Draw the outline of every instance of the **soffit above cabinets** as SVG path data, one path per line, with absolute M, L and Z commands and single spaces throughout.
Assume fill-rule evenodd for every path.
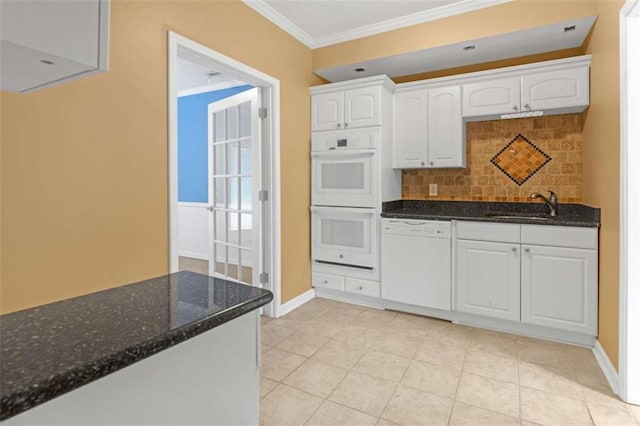
M 241 0 L 249 6 L 310 48 L 318 48 L 417 24 L 468 12 L 508 2 L 513 0 L 342 0 Z
M 343 81 L 383 74 L 393 78 L 464 66 L 578 47 L 582 46 L 598 16 L 591 16 L 584 18 L 473 40 L 381 58 L 323 69 L 315 70 L 313 72 L 331 82 Z M 364 71 L 354 71 L 357 69 L 364 69 Z

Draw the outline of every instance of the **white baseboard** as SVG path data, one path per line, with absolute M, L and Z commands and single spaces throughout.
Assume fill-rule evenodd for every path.
M 179 251 L 178 256 L 183 257 L 187 257 L 202 260 L 208 260 L 210 255 L 206 254 L 202 254 L 193 252 L 183 251 Z
M 301 306 L 309 301 L 315 297 L 315 291 L 313 288 L 300 295 L 281 305 L 277 311 L 277 316 L 279 317 L 285 315 L 295 309 Z
M 607 380 L 613 392 L 617 395 L 619 394 L 619 377 L 618 373 L 609 359 L 606 353 L 603 348 L 600 344 L 598 340 L 596 340 L 593 349 L 592 349 L 597 361 Z

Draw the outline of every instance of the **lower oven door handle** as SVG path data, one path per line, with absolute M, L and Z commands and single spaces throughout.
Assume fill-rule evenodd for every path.
M 335 150 L 319 151 L 310 152 L 312 157 L 332 157 L 349 156 L 360 155 L 358 156 L 367 155 L 373 155 L 376 151 L 373 149 L 360 149 L 356 150 L 340 149 Z
M 324 213 L 343 213 L 356 214 L 373 215 L 377 214 L 375 209 L 359 208 L 350 208 L 336 207 L 338 208 L 331 207 L 311 206 L 310 210 L 313 212 Z

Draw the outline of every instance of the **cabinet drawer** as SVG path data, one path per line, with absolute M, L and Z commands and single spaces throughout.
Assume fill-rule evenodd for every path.
M 497 242 L 516 243 L 520 242 L 520 224 L 509 224 L 482 222 L 471 222 L 455 221 L 457 239 L 473 240 Z
M 523 244 L 541 245 L 548 246 L 573 248 L 594 249 L 598 249 L 598 233 L 597 228 L 565 227 L 559 226 L 531 225 L 522 225 L 521 234 L 521 240 Z
M 333 289 L 338 290 L 344 290 L 344 277 L 334 275 L 319 273 L 312 273 L 312 286 L 317 287 Z
M 365 295 L 375 297 L 380 297 L 380 283 L 378 282 L 369 281 L 351 278 L 345 278 L 344 288 L 346 291 Z

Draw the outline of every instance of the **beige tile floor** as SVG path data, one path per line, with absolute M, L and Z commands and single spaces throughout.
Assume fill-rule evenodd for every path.
M 263 363 L 261 373 L 261 424 L 265 426 L 306 425 L 559 425 L 640 425 L 640 407 L 626 405 L 613 395 L 590 350 L 536 339 L 468 327 L 429 318 L 373 309 L 316 298 L 282 318 L 273 320 L 262 318 Z

